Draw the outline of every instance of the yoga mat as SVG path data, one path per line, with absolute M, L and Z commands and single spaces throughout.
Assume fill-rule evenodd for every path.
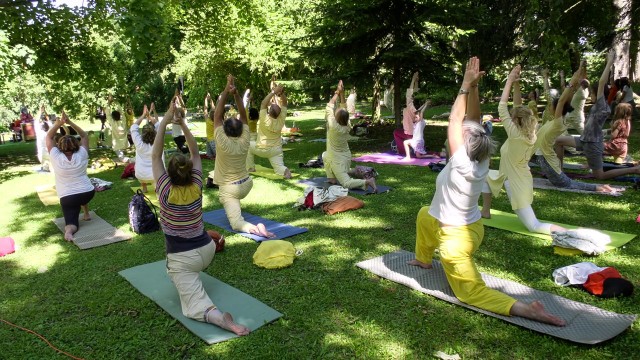
M 556 190 L 556 191 L 571 192 L 589 194 L 603 195 L 612 196 L 622 196 L 626 188 L 619 186 L 612 185 L 610 186 L 616 190 L 616 192 L 607 193 L 595 191 L 579 190 L 581 189 L 564 188 L 558 187 L 552 184 L 548 179 L 538 178 L 533 178 L 533 186 L 535 189 Z
M 269 168 L 256 164 L 255 165 L 255 172 L 249 172 L 250 175 L 254 175 L 257 176 L 274 180 L 280 180 L 284 179 L 284 177 L 275 173 L 273 169 Z M 291 172 L 291 177 L 297 177 L 301 174 Z
M 499 211 L 491 208 L 491 219 L 482 219 L 485 226 L 496 228 L 539 238 L 546 240 L 551 240 L 551 235 L 529 232 L 515 214 Z M 611 243 L 606 246 L 606 251 L 617 248 L 627 243 L 636 237 L 636 234 L 629 234 L 618 232 L 603 230 L 597 230 L 608 235 L 611 237 Z M 579 250 L 554 247 L 554 253 L 561 255 L 579 255 L 583 253 Z M 569 229 L 576 229 L 580 227 L 576 226 L 543 220 L 538 221 L 550 223 Z
M 357 158 L 353 158 L 352 161 L 359 162 L 368 162 L 382 164 L 408 165 L 423 166 L 427 166 L 432 163 L 436 163 L 445 159 L 438 156 L 433 158 L 417 158 L 413 157 L 409 160 L 405 160 L 405 156 L 397 154 L 388 152 L 383 153 L 379 153 L 367 154 Z
M 612 338 L 618 335 L 633 324 L 637 315 L 618 314 L 595 307 L 531 288 L 509 280 L 502 279 L 486 274 L 481 275 L 488 287 L 496 289 L 524 302 L 540 300 L 547 311 L 564 319 L 568 323 L 563 327 L 558 327 L 519 317 L 512 317 L 500 315 L 463 303 L 456 298 L 446 279 L 442 266 L 438 261 L 433 260 L 433 269 L 424 269 L 419 267 L 407 265 L 406 262 L 415 258 L 414 253 L 401 250 L 358 263 L 355 265 L 381 277 L 443 300 L 505 321 L 538 332 L 577 343 L 590 344 L 596 344 Z
M 563 162 L 563 169 L 574 170 L 588 170 L 589 168 L 582 164 L 577 164 Z M 539 167 L 539 165 L 535 162 L 531 161 L 528 163 L 529 167 Z
M 45 206 L 56 205 L 60 204 L 55 187 L 55 185 L 49 184 L 47 185 L 37 186 L 36 191 L 40 200 Z
M 248 233 L 239 232 L 232 229 L 225 212 L 223 208 L 216 210 L 203 213 L 203 221 L 212 225 L 220 227 L 228 231 L 236 233 L 259 242 L 269 240 L 281 239 L 293 236 L 302 233 L 307 232 L 308 228 L 302 228 L 289 225 L 270 220 L 254 215 L 242 211 L 242 215 L 247 222 L 254 224 L 263 223 L 268 231 L 273 233 L 277 236 L 271 239 Z
M 153 186 L 147 186 L 147 193 L 143 193 L 151 202 L 154 205 L 159 208 L 160 206 L 159 201 L 155 192 L 155 187 Z M 137 190 L 143 189 L 140 186 L 136 187 L 130 187 L 134 194 L 138 191 Z
M 217 343 L 238 337 L 238 336 L 217 326 L 187 318 L 182 314 L 179 296 L 177 291 L 167 274 L 166 265 L 166 259 L 156 262 L 138 266 L 120 271 L 119 275 L 125 278 L 135 288 L 158 305 L 171 316 L 182 323 L 186 328 L 209 344 Z M 282 314 L 247 294 L 201 271 L 200 276 L 205 290 L 213 302 L 221 311 L 231 313 L 237 323 L 244 325 L 254 331 L 263 325 L 274 321 L 282 316 Z
M 114 227 L 98 216 L 92 211 L 90 211 L 91 221 L 86 221 L 82 220 L 82 212 L 79 217 L 79 229 L 74 235 L 73 243 L 81 249 L 86 249 L 106 245 L 117 242 L 131 239 L 131 235 L 121 230 Z M 64 233 L 65 222 L 63 218 L 58 218 L 53 221 L 60 230 Z
M 314 178 L 299 180 L 298 183 L 306 185 L 324 188 L 328 188 L 332 184 L 328 183 L 326 177 L 318 177 Z M 361 189 L 348 189 L 350 193 L 362 195 L 367 195 L 383 193 L 388 192 L 392 190 L 392 188 L 387 186 L 377 184 L 377 192 L 374 193 L 372 189 L 369 187 L 366 191 Z

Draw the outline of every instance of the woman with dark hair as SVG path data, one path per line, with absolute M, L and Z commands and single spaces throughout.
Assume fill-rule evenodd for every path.
M 235 323 L 231 314 L 222 312 L 215 306 L 206 292 L 200 279 L 200 272 L 210 265 L 214 257 L 216 245 L 204 229 L 202 217 L 202 177 L 201 160 L 195 139 L 181 116 L 177 114 L 176 108 L 177 96 L 174 97 L 159 126 L 152 148 L 152 164 L 153 176 L 157 184 L 156 191 L 160 205 L 160 219 L 165 238 L 167 257 L 167 272 L 179 294 L 183 315 L 195 320 L 214 324 L 226 330 L 231 331 L 240 336 L 248 334 L 250 330 L 244 326 Z M 168 162 L 166 169 L 162 157 L 164 150 L 164 140 L 166 128 L 170 123 L 181 127 L 190 152 L 189 157 L 181 153 L 174 154 Z
M 136 149 L 135 168 L 135 175 L 141 185 L 143 192 L 147 192 L 147 186 L 154 183 L 152 168 L 152 147 L 154 143 L 159 123 L 157 117 L 153 116 L 155 113 L 155 104 L 151 103 L 150 112 L 145 104 L 143 113 L 130 128 L 132 139 Z M 147 124 L 140 128 L 141 123 L 145 119 L 149 120 Z
M 50 156 L 51 165 L 54 170 L 56 189 L 62 209 L 65 221 L 65 240 L 73 241 L 73 234 L 79 229 L 79 217 L 81 209 L 84 213 L 83 220 L 87 221 L 91 219 L 88 210 L 88 203 L 94 196 L 95 192 L 94 187 L 87 175 L 87 168 L 89 157 L 88 137 L 86 132 L 68 118 L 64 111 L 47 133 L 46 146 Z M 55 143 L 54 139 L 57 132 L 63 125 L 68 125 L 76 131 L 80 137 L 80 142 L 73 135 L 64 135 Z

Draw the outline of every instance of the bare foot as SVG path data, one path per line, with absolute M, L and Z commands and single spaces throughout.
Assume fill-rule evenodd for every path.
M 482 218 L 491 219 L 491 216 L 490 209 L 487 211 L 485 211 L 484 208 L 481 212 L 481 216 Z
M 208 320 L 215 325 L 219 327 L 232 332 L 239 336 L 249 335 L 250 329 L 242 325 L 235 323 L 231 314 L 226 312 L 219 317 L 210 316 Z
M 77 227 L 74 225 L 66 225 L 65 228 L 64 239 L 67 241 L 73 241 L 73 234 L 77 231 Z
M 511 307 L 510 313 L 511 315 L 520 316 L 537 321 L 557 326 L 565 326 L 566 322 L 562 319 L 553 315 L 552 315 L 545 311 L 544 307 L 540 301 L 535 301 L 529 304 L 518 301 Z
M 603 185 L 598 185 L 596 186 L 596 190 L 597 192 L 610 193 L 617 192 L 617 190 L 606 184 L 601 184 Z
M 267 230 L 263 223 L 259 223 L 255 225 L 258 231 L 258 235 L 268 238 L 274 238 L 277 236 L 273 233 L 268 231 Z
M 365 190 L 369 188 L 367 187 L 370 187 L 372 188 L 374 193 L 377 193 L 377 188 L 375 180 L 375 178 L 370 178 L 365 180 L 365 185 L 366 183 L 367 188 Z
M 331 184 L 335 184 L 333 185 L 337 184 L 337 180 L 334 178 L 330 178 L 326 180 L 328 181 L 327 182 Z
M 72 242 L 73 240 L 73 233 L 69 231 L 66 231 L 64 235 L 64 239 L 67 241 Z
M 256 172 L 255 167 L 247 169 L 248 172 L 255 172 L 255 170 Z
M 89 213 L 85 213 L 83 216 L 83 220 L 86 221 L 90 221 L 92 219 Z
M 291 172 L 288 168 L 287 168 L 284 173 L 284 179 L 290 179 L 292 177 Z
M 411 157 L 409 156 L 407 156 L 402 160 L 406 161 L 410 161 L 411 159 Z M 417 157 L 419 157 L 418 155 Z
M 416 259 L 408 261 L 407 262 L 408 265 L 417 266 L 426 269 L 432 269 L 432 264 L 427 264 L 420 261 Z

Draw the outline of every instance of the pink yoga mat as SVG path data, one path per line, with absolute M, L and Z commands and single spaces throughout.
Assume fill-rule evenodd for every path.
M 369 162 L 381 164 L 409 165 L 418 166 L 427 166 L 432 163 L 437 163 L 446 159 L 440 157 L 428 158 L 421 158 L 423 159 L 413 157 L 409 160 L 405 160 L 405 156 L 393 153 L 386 152 L 384 153 L 379 153 L 369 154 L 356 158 L 351 159 L 356 162 Z M 432 154 L 436 155 L 435 153 Z

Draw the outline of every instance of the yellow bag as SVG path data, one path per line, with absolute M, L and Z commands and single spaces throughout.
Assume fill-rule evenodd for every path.
M 287 241 L 279 240 L 270 240 L 261 242 L 253 256 L 253 261 L 255 265 L 269 269 L 275 269 L 287 267 L 293 264 L 293 261 L 296 255 L 296 252 L 293 244 Z

